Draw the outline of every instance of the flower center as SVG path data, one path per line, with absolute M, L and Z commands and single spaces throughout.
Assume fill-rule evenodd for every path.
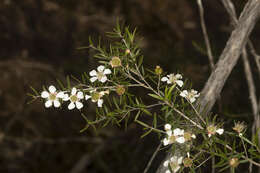
M 175 83 L 177 79 L 175 76 L 176 75 L 170 75 L 169 79 L 171 83 Z
M 50 93 L 49 98 L 49 100 L 53 101 L 56 100 L 56 93 Z
M 179 166 L 177 162 L 175 161 L 171 162 L 170 161 L 170 166 L 172 170 L 174 170 Z
M 119 57 L 113 57 L 111 61 L 111 65 L 112 67 L 116 67 L 121 66 L 121 61 Z
M 100 79 L 101 81 L 102 77 L 106 76 L 102 73 L 104 72 L 97 72 L 97 77 L 99 81 Z
M 99 92 L 94 92 L 91 97 L 94 101 L 98 101 L 100 99 L 101 95 Z
M 209 134 L 213 134 L 213 136 L 216 132 L 216 130 L 217 130 L 215 126 L 211 125 L 207 127 L 207 130 Z
M 78 99 L 76 95 L 74 95 L 70 96 L 70 98 L 71 102 L 75 102 L 79 100 Z

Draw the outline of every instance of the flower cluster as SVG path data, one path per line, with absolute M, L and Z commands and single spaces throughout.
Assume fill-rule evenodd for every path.
M 171 171 L 175 173 L 180 169 L 180 165 L 182 164 L 183 158 L 184 157 L 180 157 L 174 156 L 170 158 L 171 159 L 165 161 L 163 165 L 165 166 L 163 167 L 167 167 L 171 169 L 167 169 L 165 173 L 171 173 Z
M 167 84 L 172 84 L 176 85 L 180 87 L 182 87 L 184 83 L 183 83 L 182 79 L 182 75 L 181 74 L 177 74 L 171 73 L 173 74 L 170 74 L 166 76 L 162 77 L 161 81 L 163 82 L 167 82 Z M 180 96 L 184 97 L 185 98 L 192 103 L 195 102 L 197 97 L 199 97 L 200 94 L 196 90 L 192 89 L 190 90 L 185 90 L 181 91 Z M 158 72 L 160 68 L 158 65 L 155 70 L 156 74 L 158 73 L 160 72 Z
M 73 87 L 71 91 L 57 91 L 56 87 L 52 85 L 48 87 L 48 91 L 43 91 L 40 96 L 46 100 L 45 105 L 46 108 L 50 108 L 53 104 L 56 108 L 61 106 L 61 102 L 64 101 L 70 101 L 68 108 L 70 110 L 74 109 L 75 107 L 79 110 L 83 108 L 83 103 L 84 97 L 86 101 L 87 100 L 91 98 L 92 102 L 97 102 L 98 107 L 102 107 L 103 101 L 102 97 L 106 94 L 109 94 L 109 91 L 99 91 L 99 92 L 95 89 L 89 92 L 91 94 L 89 95 L 85 94 L 81 91 Z M 106 75 L 111 74 L 111 70 L 109 69 L 105 69 L 105 67 L 101 65 L 97 68 L 97 72 L 96 70 L 92 70 L 89 74 L 91 76 L 90 80 L 91 82 L 95 82 L 97 80 L 103 83 L 107 81 L 108 79 Z
M 195 135 L 189 132 L 186 132 L 182 129 L 177 128 L 173 130 L 172 129 L 170 124 L 166 124 L 164 127 L 167 135 L 167 137 L 163 139 L 163 145 L 165 146 L 176 142 L 182 144 L 186 142 L 186 141 L 190 141 L 193 137 L 194 140 L 196 137 Z

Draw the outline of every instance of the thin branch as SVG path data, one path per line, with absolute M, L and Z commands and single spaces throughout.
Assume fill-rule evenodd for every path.
M 155 157 L 159 151 L 161 147 L 162 143 L 160 141 L 160 143 L 153 154 L 148 163 L 143 173 L 147 173 Z
M 214 59 L 213 57 L 210 43 L 207 31 L 204 18 L 204 10 L 203 5 L 201 1 L 202 0 L 197 0 L 197 3 L 199 8 L 200 16 L 200 20 L 203 33 L 204 38 L 206 45 L 207 52 L 210 64 L 211 69 L 213 72 L 214 66 Z

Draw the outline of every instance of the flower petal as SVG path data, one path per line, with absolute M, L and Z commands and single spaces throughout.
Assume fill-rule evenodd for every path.
M 168 167 L 169 163 L 169 160 L 166 160 L 163 164 L 164 167 Z
M 197 100 L 193 97 L 189 99 L 191 103 L 195 102 Z
M 50 93 L 55 93 L 56 89 L 52 84 L 50 87 L 49 85 L 49 89 Z
M 105 69 L 103 74 L 111 74 L 112 73 L 110 69 Z
M 105 76 L 103 76 L 100 81 L 103 83 L 107 81 L 107 77 Z
M 90 79 L 90 80 L 92 83 L 96 81 L 98 78 L 97 77 L 93 77 L 91 78 Z
M 92 97 L 89 95 L 85 95 L 85 100 L 87 100 Z
M 179 157 L 178 160 L 178 164 L 181 164 L 183 159 L 183 157 Z
M 60 103 L 58 100 L 54 100 L 54 107 L 57 107 L 55 108 L 60 107 L 61 104 Z
M 47 100 L 45 103 L 45 107 L 48 108 L 52 106 L 52 101 L 51 100 Z
M 176 140 L 177 142 L 182 144 L 183 143 L 185 142 L 185 139 L 182 135 L 180 138 L 179 136 Z
M 188 93 L 187 90 L 183 90 L 180 94 L 180 96 L 185 97 L 189 94 Z
M 103 99 L 99 99 L 97 105 L 98 103 L 98 107 L 102 107 L 103 101 Z
M 160 80 L 163 82 L 170 80 L 166 77 L 164 77 Z
M 164 138 L 163 143 L 164 146 L 168 145 L 170 141 L 166 138 Z
M 64 92 L 60 92 L 55 96 L 62 99 L 63 97 L 64 99 L 64 94 L 65 96 Z
M 89 72 L 89 75 L 92 76 L 96 76 L 97 74 L 96 70 L 93 70 Z
M 68 95 L 69 94 L 64 94 L 63 100 L 66 101 L 68 101 L 70 99 Z
M 97 68 L 98 72 L 103 72 L 105 68 L 103 65 L 101 65 Z
M 76 104 L 77 109 L 81 109 L 83 106 L 83 104 L 82 103 L 77 101 Z
M 72 102 L 68 105 L 68 109 L 71 110 L 75 108 L 75 104 Z
M 79 99 L 83 99 L 84 98 L 83 91 L 82 93 L 81 91 L 77 93 L 77 98 Z
M 216 132 L 220 135 L 222 135 L 224 131 L 224 129 L 217 129 Z
M 47 91 L 43 91 L 41 94 L 41 97 L 44 98 L 48 98 L 49 97 L 49 93 Z
M 171 125 L 169 124 L 165 124 L 164 128 L 166 131 L 171 130 Z
M 183 85 L 183 81 L 179 80 L 177 80 L 176 82 L 181 88 Z
M 166 173 L 171 173 L 171 171 L 169 169 L 164 172 Z
M 71 95 L 75 95 L 77 93 L 77 89 L 74 87 L 73 86 L 71 93 Z

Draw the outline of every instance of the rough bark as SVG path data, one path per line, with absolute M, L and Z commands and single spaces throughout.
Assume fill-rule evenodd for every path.
M 245 6 L 240 16 L 238 23 L 236 27 L 233 31 L 218 61 L 214 70 L 211 74 L 208 80 L 201 93 L 201 96 L 197 103 L 200 105 L 200 111 L 207 109 L 203 111 L 206 115 L 211 109 L 219 96 L 226 81 L 231 72 L 235 65 L 247 41 L 249 36 L 253 29 L 260 15 L 260 0 L 249 0 Z M 167 168 L 163 166 L 163 162 L 171 157 L 171 155 L 167 154 L 166 158 L 163 160 L 157 170 L 157 173 L 165 173 Z M 177 150 L 176 153 L 180 153 Z

